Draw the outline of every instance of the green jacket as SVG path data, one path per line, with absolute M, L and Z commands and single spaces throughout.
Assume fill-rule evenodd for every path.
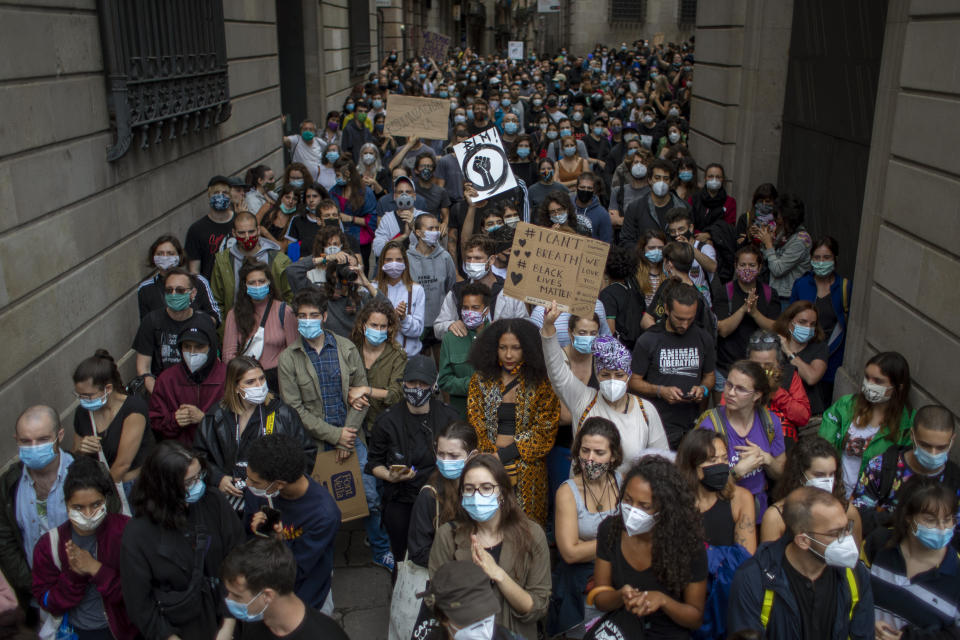
M 395 342 L 387 342 L 384 350 L 371 367 L 366 372 L 368 386 L 375 388 L 382 388 L 387 390 L 387 396 L 382 400 L 370 399 L 370 404 L 364 422 L 366 431 L 370 431 L 376 418 L 387 408 L 403 399 L 402 392 L 402 379 L 407 360 L 407 355 L 402 347 Z
M 854 417 L 856 394 L 842 396 L 824 412 L 818 434 L 832 444 L 838 451 L 843 452 L 843 442 Z M 882 454 L 892 445 L 909 446 L 911 441 L 911 431 L 913 424 L 913 413 L 908 410 L 904 409 L 899 428 L 899 439 L 896 443 L 891 439 L 891 435 L 886 427 L 882 427 L 872 439 L 863 452 L 859 477 L 871 459 Z
M 305 429 L 315 441 L 336 447 L 343 429 L 324 421 L 324 409 L 318 376 L 303 346 L 302 336 L 280 354 L 278 362 L 278 377 L 281 396 L 284 402 L 297 411 Z M 341 378 L 342 395 L 347 411 L 344 427 L 358 429 L 358 436 L 365 443 L 366 439 L 362 426 L 367 409 L 360 411 L 353 409 L 347 402 L 349 388 L 368 385 L 362 359 L 353 343 L 335 334 L 330 334 L 335 338 Z
M 216 254 L 210 282 L 215 301 L 219 304 L 224 322 L 221 325 L 221 334 L 228 312 L 233 306 L 235 300 L 236 278 L 243 257 L 236 248 L 235 240 L 231 239 L 225 248 Z M 280 297 L 288 304 L 292 304 L 292 292 L 285 273 L 286 268 L 291 265 L 291 260 L 280 249 L 279 245 L 262 237 L 256 258 L 261 262 L 267 262 L 276 287 Z
M 438 383 L 441 390 L 449 394 L 449 403 L 460 415 L 462 419 L 467 420 L 466 405 L 470 380 L 474 372 L 474 368 L 469 361 L 469 353 L 478 334 L 478 330 L 468 330 L 467 336 L 459 337 L 448 331 L 444 335 L 442 340 L 439 361 Z

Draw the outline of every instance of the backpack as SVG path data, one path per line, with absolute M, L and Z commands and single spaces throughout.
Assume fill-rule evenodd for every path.
M 733 315 L 733 302 L 732 302 L 734 291 L 734 281 L 726 282 L 725 288 L 727 297 L 728 317 Z M 766 283 L 761 283 L 765 303 L 769 303 L 771 298 L 771 287 Z
M 851 594 L 851 601 L 848 616 L 848 620 L 852 620 L 855 608 L 859 601 L 859 586 L 857 582 L 854 569 L 846 568 L 845 573 L 846 580 Z M 760 614 L 760 621 L 764 631 L 766 631 L 769 621 L 775 594 L 773 590 L 767 589 L 764 592 L 762 606 Z
M 637 340 L 643 332 L 640 321 L 646 309 L 646 304 L 644 295 L 634 275 L 630 276 L 625 283 L 620 282 L 614 283 L 626 289 L 626 308 L 618 313 L 615 322 L 615 328 L 616 338 L 627 348 L 632 351 Z
M 705 420 L 709 420 L 714 431 L 723 438 L 729 452 L 729 441 L 724 422 L 718 408 L 714 407 L 704 412 L 696 421 L 698 425 Z M 758 410 L 760 416 L 761 424 L 767 436 L 769 444 L 775 439 L 776 432 L 771 413 L 767 407 L 760 407 Z

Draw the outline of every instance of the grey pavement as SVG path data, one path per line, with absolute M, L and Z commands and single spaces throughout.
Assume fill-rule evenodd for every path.
M 344 524 L 335 541 L 334 573 L 333 578 L 334 617 L 352 640 L 385 640 L 387 636 L 390 600 L 392 591 L 390 574 L 384 569 L 372 563 L 372 552 L 364 543 L 365 534 L 361 519 Z

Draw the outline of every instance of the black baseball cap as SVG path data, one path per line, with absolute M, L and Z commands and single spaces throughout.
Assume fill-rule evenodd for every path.
M 432 358 L 424 355 L 416 355 L 408 360 L 404 370 L 403 381 L 407 382 L 418 381 L 432 385 L 437 381 L 438 372 L 435 364 Z
M 213 186 L 216 184 L 224 184 L 230 186 L 230 179 L 225 176 L 221 175 L 214 175 L 208 183 L 208 188 Z

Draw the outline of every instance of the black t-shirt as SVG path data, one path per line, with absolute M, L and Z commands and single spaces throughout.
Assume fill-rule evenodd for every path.
M 759 327 L 753 318 L 745 314 L 737 328 L 728 337 L 718 337 L 718 345 L 717 366 L 720 371 L 726 374 L 733 362 L 745 358 L 749 338 Z M 714 303 L 713 308 L 718 321 L 728 318 L 735 313 L 745 303 L 747 295 L 736 281 L 733 282 L 733 297 L 731 301 L 728 297 L 729 286 L 716 278 L 711 288 Z M 757 283 L 757 305 L 761 315 L 775 320 L 780 314 L 781 308 L 779 298 L 775 290 Z M 765 297 L 769 294 L 769 300 Z
M 816 581 L 811 581 L 796 570 L 791 564 L 788 559 L 784 558 L 783 569 L 800 613 L 801 629 L 800 637 L 804 640 L 817 640 L 834 637 L 833 629 L 836 617 L 837 570 L 828 566 Z
M 199 273 L 209 280 L 211 275 L 215 257 L 224 238 L 232 232 L 233 226 L 233 218 L 226 222 L 220 223 L 213 221 L 207 214 L 189 226 L 186 238 L 185 250 L 189 260 L 200 260 L 200 266 Z
M 801 350 L 795 354 L 798 358 L 809 364 L 816 360 L 829 361 L 829 344 L 825 341 L 811 341 Z M 811 386 L 804 382 L 804 387 L 810 401 L 812 415 L 820 415 L 826 409 L 826 405 L 816 385 Z
M 815 302 L 817 313 L 818 321 L 828 339 L 836 325 L 838 320 L 833 306 L 832 297 L 829 293 L 827 296 L 817 298 Z
M 140 468 L 143 460 L 154 444 L 153 432 L 150 426 L 148 402 L 144 397 L 136 394 L 132 394 L 127 396 L 123 404 L 105 431 L 100 432 L 102 450 L 109 465 L 113 465 L 118 453 L 124 420 L 132 414 L 139 414 L 144 417 L 145 425 L 139 448 L 130 466 L 131 471 Z M 74 416 L 74 428 L 76 435 L 85 436 L 95 435 L 89 412 L 81 407 L 77 407 Z
M 665 299 L 668 288 L 676 283 L 668 279 L 663 279 L 652 299 L 650 304 L 646 307 L 645 311 L 649 314 L 658 322 L 662 321 L 666 314 L 666 304 Z M 694 322 L 699 327 L 704 329 L 713 337 L 716 331 L 716 318 L 702 293 L 697 288 L 698 296 L 698 307 Z
M 298 214 L 291 219 L 289 227 L 286 232 L 286 236 L 300 242 L 300 256 L 311 256 L 315 239 L 321 228 L 319 221 L 315 222 L 306 217 L 306 215 Z
M 667 332 L 664 323 L 659 323 L 643 333 L 637 341 L 632 358 L 632 370 L 650 384 L 677 387 L 685 393 L 700 384 L 704 375 L 715 370 L 716 353 L 713 339 L 709 333 L 694 324 L 683 335 Z M 671 405 L 661 398 L 655 397 L 651 399 L 661 418 L 671 446 L 675 446 L 683 435 L 693 427 L 700 410 L 698 404 L 693 402 L 683 402 Z
M 611 563 L 611 579 L 613 588 L 618 589 L 628 584 L 640 591 L 659 591 L 682 601 L 683 593 L 670 593 L 657 578 L 652 567 L 639 571 L 630 565 L 622 550 L 622 537 L 612 531 L 621 515 L 607 517 L 600 525 L 597 536 L 597 558 Z M 678 625 L 664 611 L 658 611 L 644 618 L 649 633 L 647 637 L 661 639 L 689 639 L 690 630 Z M 708 574 L 707 555 L 703 545 L 698 545 L 690 551 L 689 567 L 692 583 L 706 580 Z
M 442 208 L 449 208 L 451 204 L 450 196 L 445 189 L 435 184 L 431 184 L 428 189 L 418 182 L 416 189 L 416 193 L 424 202 L 424 211 L 440 216 Z
M 493 121 L 488 118 L 483 125 L 477 124 L 475 120 L 469 120 L 466 124 L 469 134 L 472 136 L 482 132 L 494 126 Z
M 191 317 L 183 321 L 177 321 L 170 317 L 166 308 L 153 311 L 146 315 L 141 322 L 134 340 L 132 348 L 139 354 L 151 356 L 151 373 L 156 376 L 169 367 L 180 363 L 182 359 L 177 343 L 178 336 L 186 327 L 203 324 L 209 327 L 211 335 L 216 329 L 213 322 L 206 314 L 194 312 Z
M 300 640 L 350 640 L 342 628 L 331 618 L 307 606 L 304 619 L 294 631 L 284 636 L 278 636 L 272 633 L 263 621 L 250 623 L 240 622 L 239 636 L 240 640 Z

